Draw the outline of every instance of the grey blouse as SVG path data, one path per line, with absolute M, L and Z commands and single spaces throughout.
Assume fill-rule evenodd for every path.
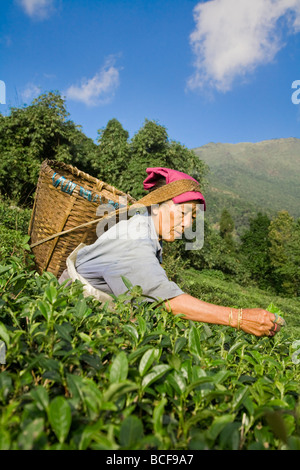
M 120 276 L 125 276 L 132 284 L 142 286 L 143 295 L 165 300 L 184 294 L 175 282 L 170 281 L 161 265 L 162 259 L 162 246 L 159 241 L 151 216 L 147 212 L 143 214 L 137 214 L 127 220 L 122 220 L 100 236 L 94 244 L 86 246 L 78 252 L 76 263 L 76 270 L 95 287 L 109 294 L 119 295 L 126 292 L 127 288 Z

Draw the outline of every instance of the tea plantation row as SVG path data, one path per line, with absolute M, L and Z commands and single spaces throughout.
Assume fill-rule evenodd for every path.
M 4 363 L 0 367 L 0 449 L 110 449 L 147 449 L 178 450 L 211 449 L 300 449 L 300 414 L 299 391 L 300 375 L 295 341 L 284 329 L 273 338 L 257 338 L 231 328 L 190 322 L 169 314 L 160 306 L 148 303 L 137 286 L 133 287 L 127 283 L 128 293 L 117 298 L 115 314 L 92 298 L 84 298 L 81 285 L 60 286 L 54 276 L 48 273 L 41 275 L 25 267 L 18 257 L 11 256 L 0 263 L 0 338 L 6 350 Z

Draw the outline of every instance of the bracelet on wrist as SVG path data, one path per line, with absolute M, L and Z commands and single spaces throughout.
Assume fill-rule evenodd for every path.
M 243 310 L 242 308 L 238 310 L 237 326 L 237 329 L 240 330 L 241 326 L 242 318 Z

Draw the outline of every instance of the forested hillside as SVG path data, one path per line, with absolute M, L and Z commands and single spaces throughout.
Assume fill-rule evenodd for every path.
M 240 233 L 247 224 L 247 217 L 261 211 L 271 216 L 281 210 L 286 210 L 296 218 L 300 218 L 300 207 L 299 203 L 300 195 L 299 173 L 300 163 L 300 139 L 294 138 L 286 139 L 276 139 L 254 143 L 225 144 L 219 143 L 212 143 L 193 149 L 199 158 L 209 165 L 210 170 L 208 178 L 209 184 L 206 193 L 208 204 L 208 217 L 212 222 L 217 223 L 220 217 L 222 210 L 226 207 L 234 217 L 236 225 Z

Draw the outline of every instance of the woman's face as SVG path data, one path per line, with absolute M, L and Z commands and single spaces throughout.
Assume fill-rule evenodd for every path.
M 182 235 L 185 229 L 191 226 L 193 222 L 193 218 L 195 215 L 196 207 L 195 203 L 174 204 L 173 201 L 168 201 L 160 205 L 157 212 L 154 217 L 154 222 L 156 230 L 159 236 L 164 240 L 168 242 L 174 241 L 176 239 L 182 238 Z

